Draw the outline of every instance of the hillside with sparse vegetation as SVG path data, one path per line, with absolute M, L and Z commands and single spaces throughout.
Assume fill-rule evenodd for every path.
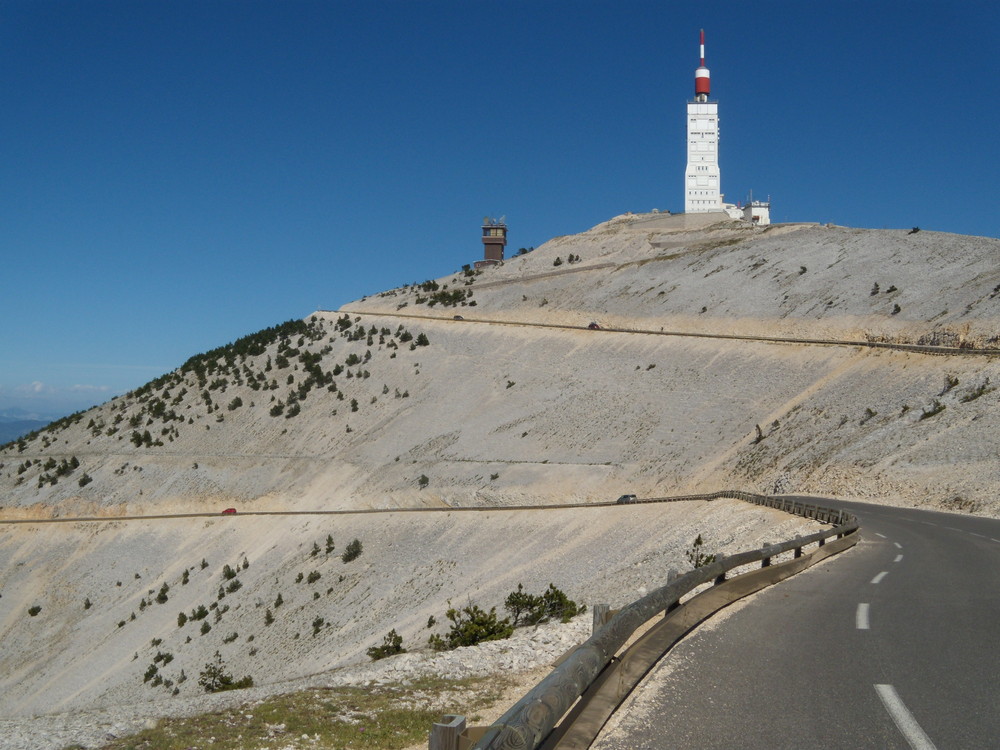
M 0 714 L 11 716 L 129 701 L 186 699 L 201 693 L 277 682 L 461 644 L 467 632 L 498 635 L 544 614 L 545 601 L 624 603 L 672 567 L 685 568 L 692 539 L 705 539 L 705 554 L 731 551 L 796 530 L 777 514 L 730 503 L 470 514 L 449 509 L 604 502 L 628 492 L 651 498 L 724 489 L 829 494 L 871 501 L 998 515 L 1000 358 L 986 353 L 1000 341 L 1000 241 L 932 232 L 793 225 L 754 228 L 708 216 L 627 215 L 514 256 L 498 267 L 459 271 L 275 326 L 196 356 L 148 384 L 0 447 L 0 520 L 43 521 L 89 516 L 106 521 L 0 525 Z M 929 354 L 861 346 L 870 341 L 953 346 L 955 353 Z M 417 508 L 436 512 L 355 515 L 251 515 Z M 123 517 L 183 513 L 211 515 L 139 521 Z M 777 343 L 778 338 L 837 340 L 840 344 Z

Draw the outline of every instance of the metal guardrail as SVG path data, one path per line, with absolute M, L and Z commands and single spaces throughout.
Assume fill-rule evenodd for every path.
M 836 524 L 833 528 L 762 548 L 732 555 L 692 571 L 668 583 L 622 609 L 574 651 L 567 659 L 530 691 L 491 726 L 473 747 L 477 750 L 534 750 L 539 747 L 561 719 L 639 628 L 650 620 L 675 607 L 682 597 L 706 582 L 722 583 L 733 569 L 757 562 L 767 567 L 774 556 L 793 549 L 799 557 L 804 546 L 815 543 L 821 546 L 832 537 L 840 538 L 857 532 L 859 527 L 856 517 L 846 512 L 779 496 L 764 496 L 738 491 L 729 491 L 683 498 L 709 500 L 725 497 L 734 498 L 824 522 Z

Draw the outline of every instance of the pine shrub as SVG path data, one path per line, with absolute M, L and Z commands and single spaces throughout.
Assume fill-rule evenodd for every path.
M 386 657 L 401 653 L 405 653 L 406 649 L 402 647 L 403 638 L 393 629 L 384 637 L 382 646 L 374 646 L 367 649 L 366 653 L 374 662 Z

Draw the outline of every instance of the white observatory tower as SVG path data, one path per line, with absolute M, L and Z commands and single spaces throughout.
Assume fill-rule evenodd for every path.
M 695 98 L 687 103 L 687 164 L 685 172 L 685 213 L 720 212 L 724 210 L 720 188 L 718 102 L 709 102 L 710 84 L 709 70 L 705 66 L 704 30 L 700 34 L 700 65 L 695 72 Z

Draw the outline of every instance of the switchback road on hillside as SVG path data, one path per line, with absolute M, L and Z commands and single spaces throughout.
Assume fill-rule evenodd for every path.
M 997 747 L 1000 726 L 1000 520 L 831 500 L 828 505 L 855 513 L 862 524 L 862 541 L 851 551 L 762 592 L 714 624 L 696 630 L 655 667 L 637 691 L 635 703 L 627 704 L 594 746 L 600 750 L 691 748 L 710 750 L 718 748 L 858 748 L 914 750 Z
M 748 335 L 634 328 L 608 327 L 589 329 L 589 325 L 575 325 L 480 318 L 466 318 L 463 314 L 448 318 L 439 316 L 409 313 L 360 311 L 342 309 L 335 311 L 319 311 L 359 316 L 400 318 L 502 326 L 531 327 L 558 330 L 583 330 L 598 334 L 632 334 L 769 343 L 843 347 L 859 347 L 889 349 L 923 354 L 948 355 L 1000 356 L 1000 349 L 955 347 L 861 340 L 818 339 L 808 338 L 755 336 Z
M 307 516 L 412 513 L 491 512 L 536 511 L 599 508 L 619 505 L 614 501 L 576 503 L 496 506 L 451 506 L 447 505 L 380 508 L 309 510 L 240 511 L 236 513 L 202 512 L 109 516 L 75 516 L 44 518 L 0 518 L 0 524 L 27 524 L 107 522 L 162 520 L 189 518 L 204 518 L 234 520 L 240 518 L 263 516 Z M 644 498 L 638 501 L 642 503 L 668 503 L 692 501 L 710 501 L 716 498 L 703 495 L 687 495 L 655 498 Z

